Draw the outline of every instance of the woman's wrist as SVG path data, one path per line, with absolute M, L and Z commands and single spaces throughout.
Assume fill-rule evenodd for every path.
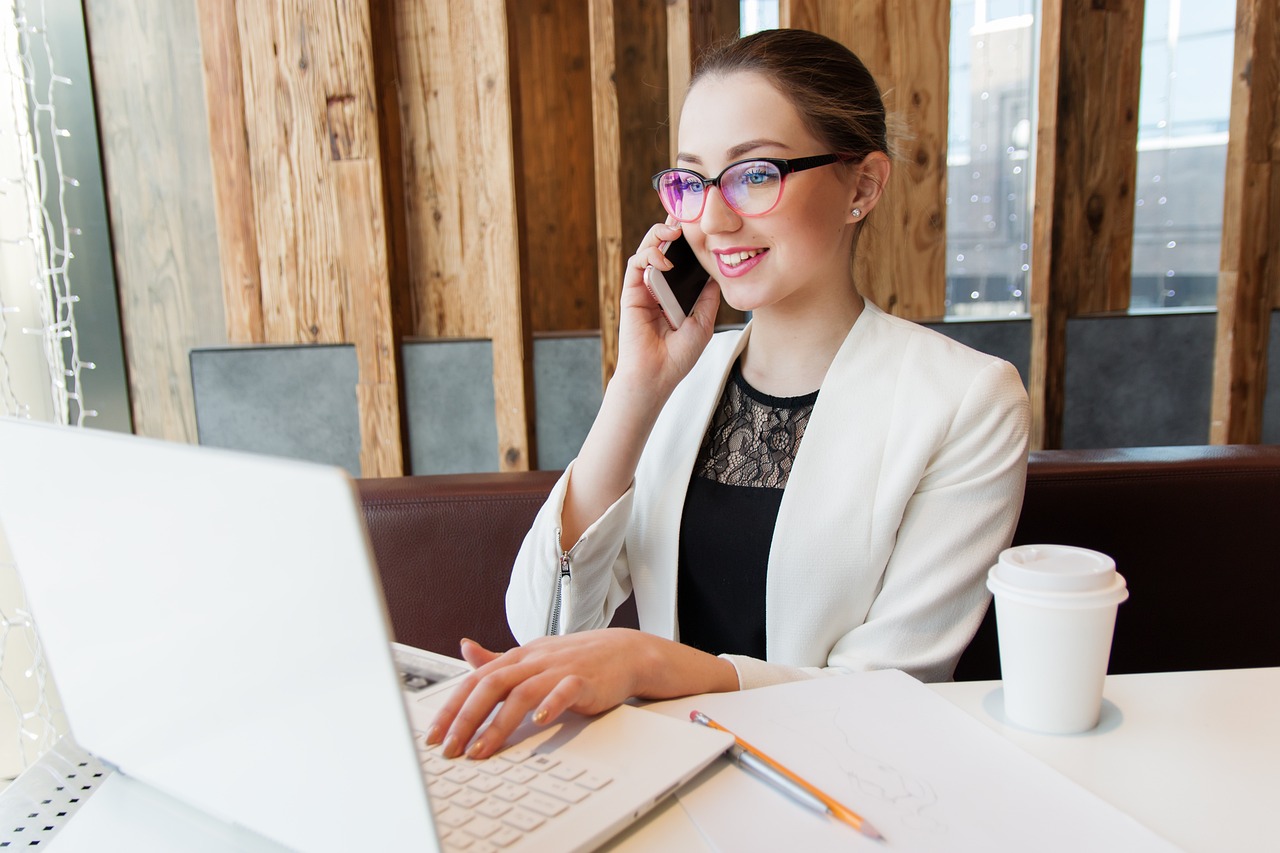
M 659 700 L 713 692 L 730 692 L 739 689 L 737 670 L 729 661 L 680 643 L 638 631 L 637 664 L 635 674 L 634 695 L 640 698 Z

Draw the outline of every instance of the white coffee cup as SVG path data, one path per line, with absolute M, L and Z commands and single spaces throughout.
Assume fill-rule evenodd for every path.
M 994 595 L 1002 673 L 1005 717 L 1016 725 L 1039 732 L 1062 734 L 1086 731 L 1098 724 L 1117 608 L 1128 596 L 1126 583 L 1109 556 L 1089 549 L 1058 545 L 1024 545 L 1003 550 L 996 565 L 989 570 L 987 584 Z

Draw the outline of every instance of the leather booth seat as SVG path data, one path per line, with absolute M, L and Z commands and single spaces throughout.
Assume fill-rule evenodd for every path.
M 1280 634 L 1270 620 L 1280 600 L 1280 447 L 1238 445 L 1041 452 L 1031 453 L 1025 501 L 1013 543 L 1056 543 L 1089 547 L 1112 555 L 1130 587 L 1130 599 L 1119 607 L 1110 673 L 1280 666 Z M 534 516 L 559 472 L 419 476 L 356 481 L 396 640 L 453 656 L 465 636 L 496 650 L 515 645 L 505 619 L 504 596 L 512 561 Z M 993 610 L 956 668 L 957 679 L 987 679 L 1000 677 Z M 636 626 L 635 613 L 629 603 L 615 617 L 615 624 Z

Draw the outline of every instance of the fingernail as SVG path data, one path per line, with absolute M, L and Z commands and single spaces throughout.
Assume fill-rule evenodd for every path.
M 443 734 L 441 725 L 436 724 L 432 724 L 426 734 L 426 741 L 428 745 L 435 745 L 439 743 Z
M 540 725 L 545 722 L 549 714 L 549 712 L 544 708 L 540 708 L 533 713 L 532 718 L 533 722 Z
M 461 745 L 455 736 L 451 736 L 445 740 L 441 750 L 442 754 L 447 758 L 454 758 L 461 754 Z
M 468 754 L 471 758 L 476 759 L 482 758 L 486 745 L 484 739 L 483 738 L 475 740 L 468 750 Z

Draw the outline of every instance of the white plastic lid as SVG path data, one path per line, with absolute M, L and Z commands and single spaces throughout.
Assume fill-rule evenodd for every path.
M 1023 545 L 1003 550 L 991 574 L 1002 583 L 1028 591 L 1061 592 L 1088 592 L 1105 590 L 1117 582 L 1114 560 L 1105 554 L 1080 547 L 1060 545 Z

